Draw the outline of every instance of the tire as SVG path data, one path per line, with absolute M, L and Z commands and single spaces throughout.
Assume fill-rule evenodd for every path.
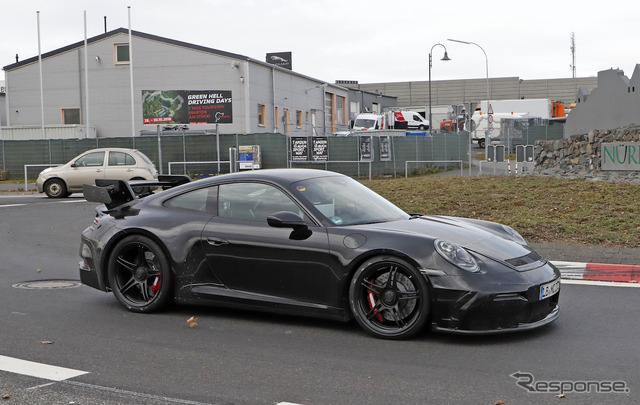
M 44 185 L 44 191 L 46 195 L 50 198 L 62 198 L 66 197 L 70 195 L 67 191 L 66 185 L 64 181 L 60 179 L 49 179 Z
M 413 336 L 422 330 L 429 317 L 430 309 L 430 297 L 428 284 L 426 278 L 413 266 L 404 260 L 389 256 L 380 256 L 369 260 L 359 267 L 352 277 L 349 290 L 349 302 L 352 313 L 359 325 L 368 333 L 378 338 L 387 339 L 405 339 Z
M 426 129 L 424 125 L 419 125 L 418 128 L 418 130 L 424 130 Z
M 485 146 L 485 139 L 482 139 L 478 141 L 478 144 L 480 148 L 484 148 Z
M 117 300 L 129 310 L 133 312 L 145 313 L 157 311 L 167 306 L 172 301 L 172 283 L 170 265 L 159 245 L 147 237 L 139 235 L 132 235 L 121 240 L 115 247 L 110 256 L 108 264 L 108 282 Z

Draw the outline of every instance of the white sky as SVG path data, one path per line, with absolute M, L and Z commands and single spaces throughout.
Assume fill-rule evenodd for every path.
M 263 61 L 267 52 L 292 52 L 293 70 L 330 83 L 336 80 L 356 80 L 362 83 L 428 80 L 428 55 L 434 44 L 443 43 L 452 61 L 442 62 L 443 47 L 433 47 L 432 80 L 486 78 L 485 57 L 479 47 L 446 41 L 451 38 L 475 42 L 485 50 L 488 56 L 490 77 L 519 77 L 523 79 L 571 78 L 570 34 L 575 32 L 577 77 L 593 77 L 601 70 L 620 67 L 629 78 L 640 59 L 640 3 L 634 0 L 562 0 L 542 0 L 527 2 L 516 0 L 458 0 L 386 0 L 280 0 L 276 1 L 254 0 L 55 0 L 2 0 L 0 31 L 0 67 L 14 63 L 16 52 L 22 60 L 38 55 L 37 15 L 40 10 L 41 49 L 44 53 L 85 39 L 83 12 L 87 12 L 88 37 L 104 33 L 104 16 L 109 30 L 128 26 L 127 6 L 131 6 L 131 28 L 138 31 L 248 56 Z

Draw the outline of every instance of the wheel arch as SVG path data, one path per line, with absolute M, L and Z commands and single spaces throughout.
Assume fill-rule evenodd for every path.
M 123 230 L 112 236 L 104 248 L 100 259 L 101 277 L 105 287 L 109 290 L 111 289 L 108 278 L 108 261 L 113 251 L 120 241 L 129 236 L 143 236 L 148 238 L 154 242 L 159 246 L 166 258 L 170 266 L 170 272 L 175 280 L 175 270 L 174 270 L 172 258 L 166 245 L 153 233 L 143 228 L 131 228 L 129 229 Z
M 419 263 L 410 256 L 403 252 L 398 250 L 382 249 L 376 249 L 374 250 L 368 251 L 359 256 L 350 263 L 348 268 L 348 272 L 345 277 L 345 281 L 343 284 L 343 290 L 341 293 L 341 298 L 350 317 L 353 317 L 351 309 L 349 305 L 349 291 L 350 283 L 356 271 L 367 261 L 377 257 L 389 257 L 403 260 L 414 266 L 419 271 L 421 267 Z M 424 275 L 429 291 L 429 299 L 431 304 L 433 303 L 432 284 L 428 277 Z

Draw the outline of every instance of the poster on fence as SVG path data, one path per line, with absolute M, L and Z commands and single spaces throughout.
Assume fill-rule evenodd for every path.
M 219 124 L 232 123 L 232 92 L 228 90 L 142 90 L 143 124 Z
M 314 161 L 328 161 L 328 138 L 325 136 L 317 136 L 312 138 L 312 155 Z
M 380 160 L 383 161 L 390 161 L 392 160 L 391 151 L 391 146 L 390 137 L 387 135 L 382 135 L 380 136 L 379 137 L 379 148 Z
M 291 161 L 308 161 L 308 137 L 291 137 Z
M 365 136 L 360 136 L 360 161 L 373 161 L 372 144 L 372 136 L 367 135 Z

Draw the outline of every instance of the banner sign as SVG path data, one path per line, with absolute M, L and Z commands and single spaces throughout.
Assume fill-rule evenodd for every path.
M 304 161 L 308 160 L 308 141 L 307 137 L 291 137 L 291 161 Z
M 360 160 L 370 161 L 373 160 L 372 145 L 372 136 L 366 135 L 368 136 L 360 136 Z
M 313 161 L 328 161 L 328 138 L 325 136 L 317 136 L 312 138 L 312 145 Z
M 601 170 L 616 170 L 635 171 L 640 170 L 640 143 L 628 142 L 619 142 L 615 143 L 601 143 Z
M 266 62 L 277 66 L 285 68 L 292 71 L 292 52 L 279 52 L 277 53 L 266 53 Z
M 228 90 L 170 90 L 166 91 L 156 90 L 142 90 L 143 124 L 217 124 L 232 123 L 232 92 Z
M 387 135 L 382 135 L 380 136 L 379 137 L 379 144 L 380 160 L 383 161 L 391 161 L 392 159 L 391 152 L 391 148 L 390 137 Z

